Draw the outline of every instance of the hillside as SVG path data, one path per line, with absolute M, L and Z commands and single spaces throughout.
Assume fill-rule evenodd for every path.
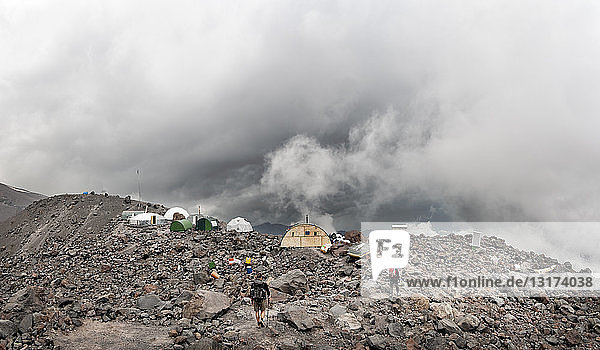
M 279 224 L 273 224 L 269 222 L 267 222 L 262 224 L 254 226 L 254 229 L 258 232 L 265 234 L 278 235 L 284 235 L 287 230 L 290 227 L 285 225 Z
M 6 246 L 0 261 L 0 349 L 40 348 L 87 349 L 402 349 L 476 349 L 565 348 L 569 347 L 598 348 L 600 332 L 600 302 L 590 298 L 459 298 L 432 299 L 423 297 L 407 298 L 364 298 L 360 296 L 361 262 L 340 254 L 342 247 L 327 255 L 315 249 L 279 248 L 281 237 L 257 233 L 214 232 L 206 233 L 191 232 L 171 233 L 167 227 L 132 228 L 119 219 L 120 211 L 136 205 L 120 197 L 65 195 L 46 199 L 32 205 L 0 228 L 0 238 Z M 572 272 L 570 266 L 544 256 L 518 250 L 493 237 L 482 237 L 482 253 L 474 254 L 472 264 L 487 269 L 501 269 L 518 260 L 524 266 L 543 268 L 550 266 Z M 246 259 L 252 258 L 254 270 L 265 273 L 274 295 L 267 328 L 257 328 L 248 296 L 250 280 L 241 265 L 228 265 L 228 258 Z M 437 237 L 415 236 L 415 246 L 431 243 L 445 251 L 446 259 L 470 246 L 466 236 L 450 235 Z M 209 278 L 208 263 L 215 262 L 220 279 Z M 494 267 L 488 262 L 491 255 L 497 259 Z M 165 208 L 152 205 L 159 212 Z
M 16 214 L 32 203 L 45 197 L 46 196 L 3 184 L 0 183 L 0 222 L 6 220 L 7 218 Z
M 61 195 L 45 198 L 34 203 L 21 212 L 5 221 L 0 223 L 0 256 L 7 256 L 19 251 L 37 253 L 48 238 L 68 240 L 79 239 L 81 235 L 100 233 L 111 229 L 124 210 L 143 210 L 149 205 L 148 211 L 163 214 L 167 210 L 161 205 L 142 203 L 115 196 L 73 194 L 71 195 Z

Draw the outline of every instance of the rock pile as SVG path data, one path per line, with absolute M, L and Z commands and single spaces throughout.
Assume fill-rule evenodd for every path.
M 36 230 L 14 224 L 10 229 L 21 239 L 14 249 L 2 255 L 0 281 L 0 349 L 49 349 L 65 345 L 63 337 L 87 322 L 117 323 L 166 329 L 173 349 L 215 349 L 219 348 L 282 349 L 395 349 L 481 348 L 499 349 L 583 347 L 598 348 L 600 333 L 600 304 L 596 299 L 510 298 L 493 298 L 429 299 L 424 297 L 372 299 L 360 297 L 360 262 L 343 255 L 324 254 L 316 249 L 291 249 L 279 247 L 281 237 L 256 233 L 214 232 L 202 233 L 192 232 L 172 233 L 166 228 L 131 228 L 119 220 L 120 209 L 129 205 L 119 199 L 119 209 L 108 215 L 99 207 L 90 204 L 88 216 L 70 211 L 78 206 L 70 196 L 51 197 L 41 208 L 29 208 L 29 218 L 55 215 L 59 222 L 47 224 L 54 229 L 33 249 L 22 249 Z M 250 281 L 242 265 L 228 263 L 229 257 L 243 261 L 250 256 L 255 270 L 265 274 L 274 294 L 266 328 L 257 328 L 248 296 Z M 499 261 L 508 261 L 516 257 L 528 258 L 521 260 L 546 263 L 547 258 L 514 249 L 494 238 L 485 238 L 483 242 L 495 247 Z M 468 238 L 452 235 L 439 242 L 449 246 L 467 244 Z M 211 262 L 221 278 L 209 277 Z

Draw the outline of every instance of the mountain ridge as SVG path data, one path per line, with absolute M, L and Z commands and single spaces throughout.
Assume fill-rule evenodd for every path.
M 34 202 L 41 199 L 46 198 L 46 196 L 38 193 L 32 192 L 28 190 L 6 184 L 0 183 L 0 222 L 4 221 L 10 217 L 15 215 L 24 209 L 29 205 Z

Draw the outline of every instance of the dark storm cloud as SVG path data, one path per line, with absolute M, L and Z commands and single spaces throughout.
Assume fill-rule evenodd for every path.
M 2 181 L 49 194 L 102 188 L 113 193 L 136 194 L 136 169 L 142 169 L 144 199 L 191 207 L 201 204 L 205 210 L 226 219 L 241 214 L 255 221 L 294 222 L 308 212 L 327 229 L 355 227 L 362 220 L 461 218 L 481 220 L 598 220 L 599 204 L 600 140 L 597 136 L 600 96 L 599 4 L 592 2 L 529 1 L 401 2 L 264 2 L 242 1 L 157 3 L 85 2 L 68 1 L 50 5 L 43 2 L 7 2 L 0 4 L 0 156 Z

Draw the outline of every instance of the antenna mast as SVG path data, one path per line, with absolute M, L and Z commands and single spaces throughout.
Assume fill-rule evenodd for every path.
M 138 170 L 136 170 L 138 183 L 138 199 L 141 203 L 142 199 L 141 192 L 141 172 L 138 168 Z

